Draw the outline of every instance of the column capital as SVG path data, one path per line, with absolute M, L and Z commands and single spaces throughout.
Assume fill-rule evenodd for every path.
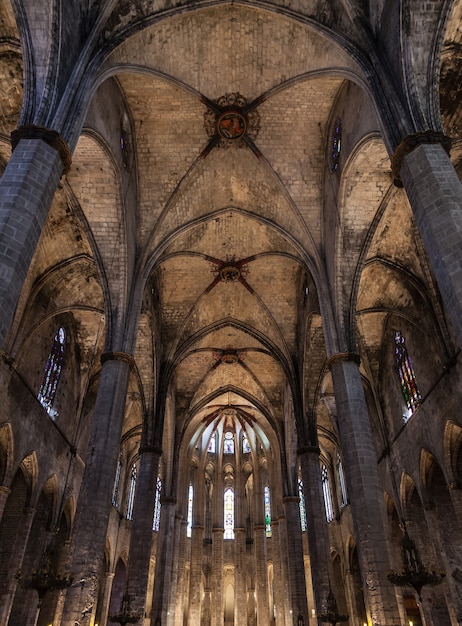
M 67 174 L 70 169 L 72 161 L 70 150 L 66 142 L 57 131 L 42 126 L 32 125 L 25 125 L 18 128 L 11 133 L 11 142 L 13 152 L 21 139 L 39 139 L 43 141 L 58 152 L 63 166 L 63 173 Z
M 284 504 L 289 503 L 299 503 L 299 496 L 297 495 L 288 495 L 290 496 L 286 496 L 283 498 L 283 502 Z
M 397 147 L 391 158 L 391 168 L 395 186 L 402 188 L 403 184 L 401 180 L 400 173 L 403 159 L 417 147 L 423 144 L 440 144 L 449 156 L 451 145 L 451 139 L 443 133 L 435 130 L 426 130 L 405 136 Z
M 303 446 L 302 446 L 297 449 L 297 455 L 300 456 L 309 453 L 315 454 L 319 456 L 321 451 L 320 450 L 319 446 L 307 445 Z
M 327 362 L 327 366 L 330 371 L 333 365 L 343 362 L 353 362 L 359 365 L 360 363 L 360 358 L 357 353 L 349 352 L 343 352 L 335 354 L 330 356 Z
M 139 448 L 139 454 L 141 455 L 147 453 L 157 454 L 159 457 L 162 456 L 162 448 L 159 447 L 154 445 L 141 445 Z
M 177 503 L 177 499 L 175 497 L 165 496 L 161 496 L 161 504 L 167 504 L 165 505 L 171 504 L 169 505 L 174 505 Z
M 127 363 L 130 367 L 130 369 L 135 369 L 135 361 L 132 355 L 124 352 L 113 351 L 115 352 L 106 352 L 101 355 L 101 364 L 103 365 L 107 362 L 112 360 Z

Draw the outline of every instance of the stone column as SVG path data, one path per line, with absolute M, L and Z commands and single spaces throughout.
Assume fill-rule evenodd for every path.
M 399 626 L 400 620 L 394 590 L 386 575 L 390 568 L 387 547 L 386 534 L 383 530 L 387 523 L 384 498 L 377 467 L 377 456 L 373 444 L 369 418 L 359 367 L 359 358 L 355 354 L 344 353 L 331 356 L 329 363 L 332 374 L 340 438 L 345 458 L 345 471 L 351 499 L 351 508 L 356 538 L 364 591 L 373 626 Z
M 119 456 L 120 441 L 125 409 L 126 394 L 132 357 L 124 353 L 109 353 L 102 356 L 102 367 L 97 397 L 95 403 L 90 441 L 90 446 L 78 501 L 76 516 L 70 542 L 72 559 L 70 570 L 81 584 L 74 584 L 68 590 L 63 615 L 62 626 L 75 626 L 76 621 L 81 626 L 89 624 L 91 613 L 98 596 L 98 579 L 105 548 L 108 521 L 111 508 L 111 495 Z
M 9 619 L 18 582 L 16 575 L 21 568 L 36 510 L 35 508 L 25 507 L 20 526 L 17 535 L 15 539 L 8 566 L 8 571 L 7 580 L 0 601 L 0 624 L 8 624 Z M 23 576 L 27 576 L 29 572 L 22 572 Z
M 151 446 L 141 446 L 139 451 L 140 455 L 139 469 L 137 478 L 130 543 L 127 579 L 127 593 L 130 599 L 131 611 L 136 614 L 144 615 L 146 610 L 146 596 L 149 578 L 151 549 L 153 534 L 152 529 L 159 463 L 161 452 L 159 448 Z
M 108 617 L 110 602 L 113 582 L 115 574 L 114 572 L 106 572 L 105 579 L 104 591 L 100 613 L 101 625 L 106 624 Z
M 271 525 L 272 529 L 272 544 L 273 566 L 273 584 L 274 604 L 276 608 L 276 626 L 285 626 L 284 587 L 284 573 L 281 556 L 280 520 L 276 521 L 273 521 Z
M 290 586 L 292 615 L 293 623 L 296 626 L 299 614 L 301 615 L 305 624 L 309 623 L 305 575 L 304 567 L 303 546 L 301 532 L 299 505 L 299 500 L 298 496 L 286 496 L 283 501 L 287 528 L 288 551 L 289 557 L 288 569 Z
M 202 573 L 203 544 L 204 536 L 204 527 L 200 524 L 194 523 L 192 530 L 191 545 L 190 576 L 189 599 L 188 624 L 194 626 L 201 623 L 201 605 Z
M 6 504 L 9 495 L 11 491 L 11 489 L 6 486 L 2 485 L 0 485 L 0 523 L 1 521 Z
M 253 496 L 254 500 L 254 547 L 255 569 L 255 590 L 257 610 L 257 622 L 258 626 L 266 626 L 270 623 L 269 606 L 268 571 L 268 561 L 266 539 L 265 509 L 264 500 L 264 471 L 258 464 L 254 469 L 254 492 Z
M 246 569 L 245 565 L 246 557 L 246 529 L 242 527 L 234 528 L 235 572 L 235 595 L 234 626 L 247 626 L 247 618 Z
M 292 611 L 291 604 L 290 581 L 290 577 L 289 573 L 290 569 L 289 562 L 290 558 L 289 549 L 289 545 L 287 535 L 287 525 L 285 515 L 279 515 L 278 519 L 279 523 L 279 535 L 281 550 L 281 561 L 283 572 L 284 605 L 285 623 L 287 626 L 292 623 Z
M 427 131 L 406 137 L 397 148 L 392 159 L 392 169 L 394 174 L 404 185 L 421 236 L 449 318 L 455 331 L 459 346 L 462 346 L 462 186 L 448 156 L 450 140 L 439 132 Z
M 187 523 L 182 517 L 178 516 L 176 522 L 179 535 L 176 551 L 177 556 L 175 560 L 176 562 L 176 570 L 177 574 L 176 581 L 176 585 L 172 585 L 172 594 L 174 589 L 175 591 L 174 598 L 170 599 L 175 602 L 172 604 L 175 608 L 174 615 L 174 621 L 172 621 L 172 626 L 183 626 L 184 620 L 184 602 L 185 580 L 186 544 L 187 545 L 186 529 Z M 170 620 L 167 625 L 170 626 Z
M 211 619 L 212 626 L 223 626 L 223 574 L 224 552 L 224 530 L 222 526 L 221 528 L 213 527 L 212 560 L 212 621 Z
M 330 561 L 330 553 L 321 477 L 320 460 L 319 461 L 320 449 L 316 446 L 307 446 L 300 449 L 298 453 L 300 460 L 304 499 L 307 504 L 306 509 L 307 533 L 311 567 L 312 584 L 317 613 L 320 613 L 329 592 L 329 580 L 334 578 L 330 575 L 329 567 Z
M 247 626 L 248 622 L 247 613 L 247 586 L 246 553 L 246 505 L 245 482 L 246 477 L 243 473 L 238 475 L 235 483 L 234 500 L 235 527 L 234 530 L 234 565 L 235 590 L 234 613 L 234 626 Z
M 42 129 L 34 133 L 32 127 L 24 127 L 15 131 L 12 136 L 14 151 L 0 181 L 0 308 L 2 312 L 0 323 L 0 345 L 4 344 L 6 335 L 11 325 L 21 291 L 59 180 L 63 170 L 70 166 L 70 155 L 64 142 L 56 132 Z M 67 160 L 64 167 L 61 155 Z
M 163 625 L 168 623 L 170 607 L 172 612 L 175 608 L 170 606 L 170 599 L 171 595 L 170 590 L 172 571 L 176 505 L 176 499 L 165 496 L 161 498 L 162 508 L 160 523 L 160 530 L 158 535 L 154 581 L 153 598 L 151 612 L 151 624 L 154 625 L 159 622 Z
M 257 622 L 258 626 L 266 626 L 270 623 L 269 618 L 269 602 L 268 581 L 267 562 L 266 539 L 266 526 L 263 524 L 256 524 L 254 527 L 254 543 L 255 565 L 255 584 L 257 611 Z

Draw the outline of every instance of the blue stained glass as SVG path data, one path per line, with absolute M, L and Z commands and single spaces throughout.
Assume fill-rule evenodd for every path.
M 234 539 L 234 492 L 232 488 L 227 488 L 224 493 L 224 539 Z
M 136 487 L 137 473 L 137 469 L 135 464 L 133 464 L 131 469 L 129 490 L 128 494 L 127 503 L 127 511 L 126 516 L 127 520 L 133 520 L 133 510 L 135 494 Z
M 52 347 L 46 364 L 44 378 L 37 397 L 39 401 L 53 419 L 57 416 L 57 411 L 53 407 L 57 389 L 61 374 L 64 358 L 64 353 L 66 337 L 64 327 L 59 327 L 54 337 Z
M 227 454 L 233 454 L 235 450 L 234 443 L 234 435 L 232 432 L 228 431 L 224 433 L 224 453 Z
M 298 478 L 298 482 L 299 504 L 300 513 L 301 529 L 304 533 L 307 529 L 306 515 L 305 500 L 303 490 L 303 483 L 301 478 Z
M 161 502 L 162 482 L 160 478 L 161 477 L 157 477 L 156 485 L 156 489 L 154 510 L 153 521 L 153 525 L 152 529 L 157 532 L 159 531 L 160 527 Z
M 266 534 L 267 537 L 271 537 L 272 533 L 271 528 L 271 509 L 270 494 L 270 490 L 268 486 L 265 486 L 264 491 L 265 518 L 265 522 Z
M 192 533 L 192 529 L 193 507 L 193 487 L 194 486 L 190 485 L 188 491 L 188 503 L 187 526 L 187 537 L 191 537 Z
M 404 397 L 407 409 L 407 414 L 402 417 L 407 421 L 412 415 L 422 400 L 421 395 L 418 389 L 415 375 L 413 369 L 412 362 L 407 350 L 405 339 L 400 331 L 395 331 L 395 361 L 397 373 L 400 380 L 402 392 Z

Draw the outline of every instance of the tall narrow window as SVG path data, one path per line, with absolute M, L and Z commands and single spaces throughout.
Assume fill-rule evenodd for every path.
M 216 433 L 213 433 L 209 441 L 207 451 L 211 453 L 215 453 L 216 451 Z
M 331 166 L 333 173 L 337 170 L 339 166 L 341 148 L 342 134 L 342 123 L 340 118 L 337 118 L 333 131 L 332 140 L 332 162 Z
M 327 467 L 323 464 L 321 467 L 321 475 L 322 485 L 325 507 L 326 518 L 329 523 L 334 519 L 329 479 Z
M 187 537 L 191 537 L 192 533 L 193 508 L 193 488 L 192 484 L 189 485 L 188 494 L 188 502 L 187 525 Z
M 395 331 L 395 362 L 398 375 L 400 380 L 402 392 L 406 403 L 407 412 L 402 416 L 405 422 L 410 418 L 420 403 L 422 398 L 417 386 L 416 378 L 414 372 L 411 360 L 406 347 L 405 339 L 400 331 Z
M 127 509 L 126 516 L 127 520 L 133 520 L 133 510 L 135 494 L 136 486 L 137 475 L 137 471 L 136 464 L 133 464 L 131 469 L 129 489 L 128 493 L 127 502 Z
M 246 438 L 245 434 L 242 440 L 242 452 L 245 454 L 250 453 L 251 449 L 250 450 L 250 446 L 247 436 Z
M 162 482 L 160 477 L 157 477 L 156 486 L 155 502 L 154 506 L 153 525 L 152 530 L 158 532 L 160 528 L 161 501 Z
M 226 431 L 224 435 L 224 453 L 227 454 L 233 454 L 235 450 L 234 441 L 234 434 L 230 431 Z
M 234 539 L 234 492 L 232 488 L 229 487 L 224 490 L 224 539 Z
M 343 509 L 348 503 L 345 478 L 344 473 L 342 461 L 339 453 L 337 451 L 337 465 L 336 465 L 340 496 L 340 505 Z
M 63 327 L 59 327 L 54 337 L 51 350 L 47 362 L 45 369 L 44 378 L 37 397 L 39 401 L 53 419 L 57 416 L 57 411 L 53 407 L 54 402 L 63 364 L 65 343 L 66 339 L 65 331 Z
M 264 496 L 265 518 L 265 522 L 266 536 L 270 538 L 272 534 L 271 527 L 271 510 L 270 491 L 269 487 L 265 485 L 264 492 Z
M 112 505 L 117 508 L 119 507 L 119 496 L 120 486 L 121 470 L 122 466 L 121 457 L 119 456 L 118 464 L 117 466 L 114 484 L 113 488 L 112 501 Z
M 299 507 L 300 511 L 301 529 L 304 533 L 307 529 L 306 515 L 305 500 L 303 490 L 303 481 L 299 476 L 298 481 Z

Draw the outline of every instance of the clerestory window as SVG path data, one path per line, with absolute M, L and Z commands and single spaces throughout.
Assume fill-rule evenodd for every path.
M 64 327 L 59 327 L 55 334 L 45 369 L 44 377 L 37 398 L 42 405 L 53 419 L 57 416 L 57 412 L 53 405 L 55 398 L 57 389 L 61 374 L 64 358 L 66 335 Z
M 404 422 L 407 422 L 421 402 L 422 398 L 417 385 L 415 374 L 413 369 L 412 362 L 407 349 L 405 338 L 400 331 L 395 331 L 395 361 L 396 369 L 400 382 L 402 391 L 406 405 L 406 411 L 403 415 Z

